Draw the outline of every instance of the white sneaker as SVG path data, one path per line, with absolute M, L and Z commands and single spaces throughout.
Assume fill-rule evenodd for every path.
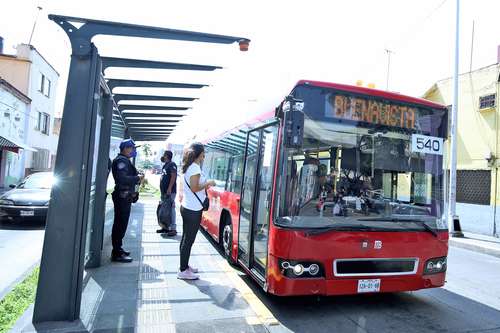
M 199 271 L 198 269 L 190 266 L 188 266 L 188 270 L 189 270 L 193 273 L 198 273 Z
M 189 268 L 185 270 L 184 271 L 178 272 L 177 277 L 178 279 L 187 280 L 195 280 L 199 278 L 200 277 L 196 274 L 194 274 Z

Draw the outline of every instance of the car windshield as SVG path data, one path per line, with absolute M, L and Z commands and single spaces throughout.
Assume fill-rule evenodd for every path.
M 387 228 L 414 228 L 418 225 L 438 229 L 446 228 L 442 222 L 443 210 L 443 186 L 442 151 L 429 153 L 425 151 L 428 147 L 418 150 L 415 143 L 418 138 L 431 138 L 432 143 L 442 149 L 443 142 L 434 128 L 426 131 L 425 126 L 439 126 L 443 118 L 442 114 L 414 115 L 410 128 L 399 126 L 364 125 L 359 122 L 337 120 L 325 117 L 329 112 L 337 116 L 341 111 L 333 98 L 323 94 L 326 103 L 313 105 L 316 115 L 307 113 L 308 96 L 298 96 L 305 100 L 306 108 L 304 131 L 304 143 L 301 149 L 284 149 L 282 176 L 279 194 L 279 216 L 276 223 L 286 227 L 307 228 L 353 227 L 368 228 L 376 226 Z M 423 145 L 429 144 L 424 140 Z
M 43 172 L 45 173 L 36 173 L 29 176 L 25 178 L 23 182 L 19 184 L 18 188 L 29 189 L 51 189 L 54 183 L 55 179 L 52 173 L 47 173 Z

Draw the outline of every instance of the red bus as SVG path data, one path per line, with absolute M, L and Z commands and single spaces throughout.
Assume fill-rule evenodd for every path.
M 206 142 L 206 156 L 203 168 L 208 177 L 216 180 L 217 185 L 209 190 L 210 209 L 203 214 L 202 227 L 222 246 L 229 262 L 240 265 L 267 292 L 277 295 L 331 295 L 406 291 L 444 286 L 448 247 L 448 230 L 444 219 L 443 182 L 443 145 L 447 135 L 447 108 L 422 99 L 361 87 L 313 81 L 299 81 L 290 94 L 275 110 Z

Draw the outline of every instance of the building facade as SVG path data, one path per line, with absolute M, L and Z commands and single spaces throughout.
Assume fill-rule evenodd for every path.
M 24 176 L 25 156 L 29 148 L 26 144 L 27 131 L 29 122 L 28 119 L 30 112 L 31 100 L 24 94 L 4 79 L 0 77 L 0 192 L 8 189 L 9 185 L 18 183 Z
M 28 146 L 33 147 L 35 151 L 26 152 L 24 168 L 27 174 L 37 171 L 51 170 L 54 164 L 59 136 L 54 132 L 56 90 L 59 77 L 57 72 L 32 45 L 21 44 L 17 46 L 15 55 L 10 55 L 0 54 L 0 75 L 6 80 L 31 99 L 31 105 L 26 134 L 26 142 Z
M 500 233 L 500 179 L 499 175 L 500 161 L 500 129 L 499 108 L 498 104 L 500 73 L 500 64 L 497 63 L 459 76 L 458 116 L 457 121 L 457 212 L 463 230 L 497 237 Z M 424 98 L 446 105 L 451 106 L 452 102 L 453 80 L 449 78 L 437 82 L 424 94 Z

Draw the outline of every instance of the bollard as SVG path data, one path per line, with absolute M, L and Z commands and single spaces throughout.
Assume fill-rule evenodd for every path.
M 453 228 L 451 232 L 450 230 L 450 236 L 453 237 L 459 238 L 463 238 L 464 236 L 463 232 L 462 232 L 458 216 L 454 216 L 453 219 Z

